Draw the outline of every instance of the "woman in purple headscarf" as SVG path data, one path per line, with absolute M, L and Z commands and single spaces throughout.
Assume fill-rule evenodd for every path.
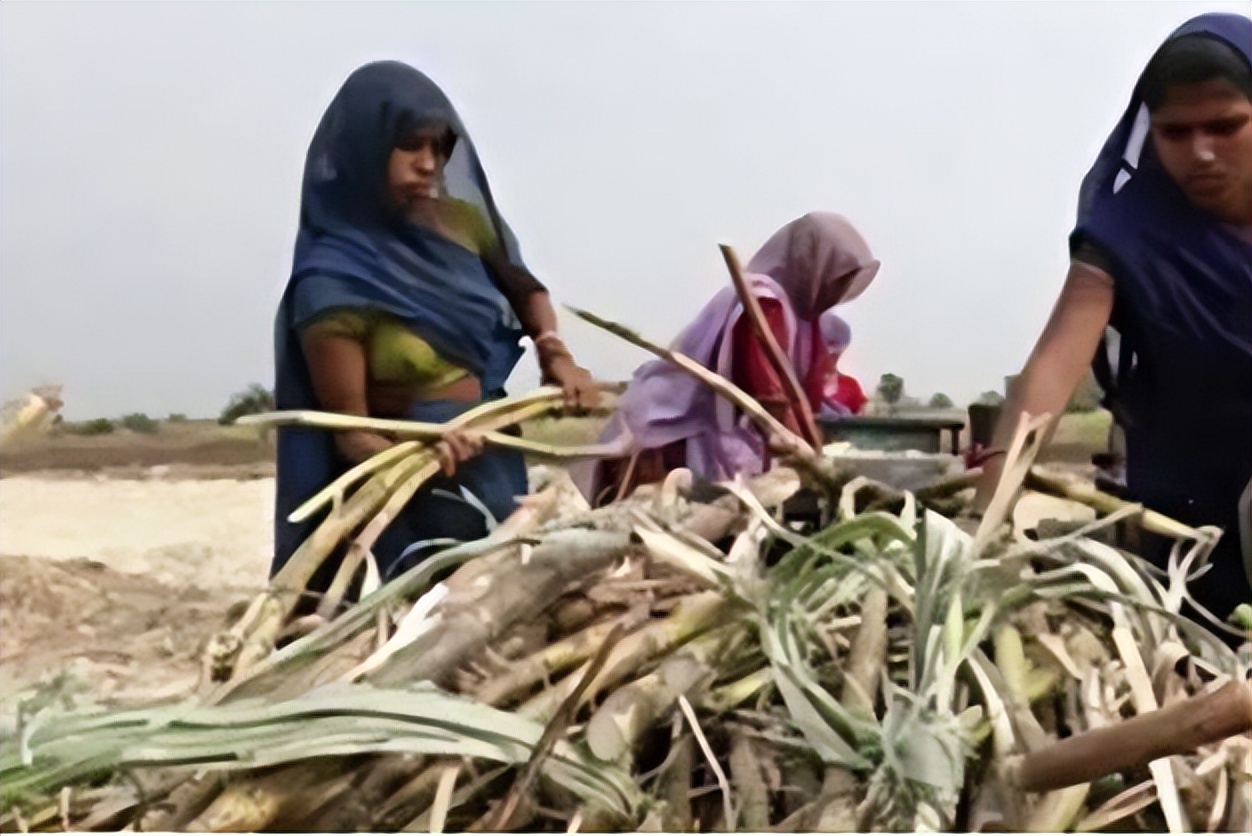
M 991 449 L 1004 450 L 1022 412 L 1059 414 L 1093 360 L 1110 409 L 1126 434 L 1128 487 L 1135 500 L 1190 525 L 1219 525 L 1226 533 L 1212 557 L 1212 566 L 1188 588 L 1197 603 L 1221 619 L 1252 596 L 1239 553 L 1237 505 L 1252 475 L 1252 20 L 1237 14 L 1207 14 L 1183 24 L 1154 54 L 1135 88 L 1130 104 L 1082 185 L 1077 226 L 1070 239 L 1072 265 L 1053 314 L 1013 389 Z M 1000 476 L 1001 459 L 986 461 L 975 507 L 986 506 Z M 1108 327 L 1119 336 L 1115 370 L 1102 343 Z M 1158 542 L 1147 556 L 1162 562 L 1169 551 Z
M 714 480 L 763 472 L 769 461 L 767 441 L 733 405 L 673 365 L 659 359 L 639 367 L 601 441 L 618 444 L 624 456 L 583 470 L 580 481 L 586 493 L 597 502 L 628 493 L 634 486 L 655 481 L 677 467 L 689 467 L 697 477 Z M 815 413 L 820 410 L 825 385 L 834 365 L 821 334 L 821 314 L 862 294 L 880 268 L 864 239 L 846 219 L 834 213 L 812 212 L 788 224 L 773 235 L 748 263 L 746 278 L 778 342 L 787 353 Z M 799 427 L 783 388 L 752 331 L 733 288 L 726 287 L 715 296 L 677 339 L 672 347 L 736 383 L 793 430 Z

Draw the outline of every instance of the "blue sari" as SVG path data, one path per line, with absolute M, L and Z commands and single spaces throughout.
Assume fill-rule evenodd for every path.
M 443 172 L 448 193 L 475 206 L 489 221 L 510 265 L 525 269 L 512 234 L 497 211 L 475 149 L 452 105 L 434 83 L 413 68 L 392 61 L 365 65 L 348 78 L 320 122 L 306 160 L 293 269 L 275 319 L 276 407 L 281 410 L 319 409 L 299 340 L 300 329 L 320 314 L 336 308 L 373 308 L 406 322 L 445 359 L 467 369 L 479 379 L 486 398 L 501 398 L 505 381 L 522 354 L 520 323 L 479 256 L 457 243 L 395 215 L 386 198 L 387 161 L 397 139 L 417 128 L 434 124 L 449 126 L 456 142 Z M 514 452 L 491 449 L 460 468 L 455 479 L 438 478 L 422 489 L 375 545 L 374 553 L 385 576 L 395 576 L 404 562 L 419 556 L 409 546 L 436 538 L 474 539 L 487 533 L 483 508 L 498 520 L 508 515 L 527 488 L 524 461 Z M 286 519 L 297 506 L 347 469 L 327 431 L 285 427 L 278 432 L 274 573 L 281 568 L 322 519 L 295 524 Z M 406 416 L 413 420 L 445 422 L 476 404 L 439 401 L 415 403 Z M 323 587 L 329 568 L 312 583 Z
M 1082 185 L 1078 222 L 1070 241 L 1073 251 L 1092 243 L 1111 259 L 1116 296 L 1110 325 L 1120 336 L 1120 358 L 1114 371 L 1103 350 L 1096 355 L 1096 371 L 1111 409 L 1126 433 L 1128 486 L 1137 501 L 1190 525 L 1218 525 L 1226 531 L 1209 572 L 1191 588 L 1196 599 L 1220 617 L 1252 597 L 1238 547 L 1237 502 L 1252 473 L 1252 231 L 1223 222 L 1191 203 L 1160 165 L 1148 136 L 1148 114 L 1138 85 L 1130 104 Z M 1201 35 L 1227 43 L 1252 63 L 1252 21 L 1239 15 L 1211 14 L 1193 18 L 1170 36 Z

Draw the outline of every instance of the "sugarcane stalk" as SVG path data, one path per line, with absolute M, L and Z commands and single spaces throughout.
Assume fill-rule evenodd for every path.
M 711 629 L 721 625 L 736 612 L 737 606 L 717 592 L 707 592 L 683 598 L 678 607 L 665 618 L 656 620 L 622 639 L 614 649 L 609 659 L 584 696 L 584 701 L 594 698 L 606 689 L 615 686 L 630 676 L 649 660 L 668 654 Z M 523 704 L 519 711 L 524 716 L 543 721 L 550 717 L 575 686 L 586 669 L 585 665 L 577 671 Z
M 379 512 L 366 525 L 346 551 L 334 578 L 318 608 L 317 614 L 328 620 L 334 617 L 360 566 L 386 528 L 403 512 L 404 508 L 425 482 L 439 473 L 441 465 L 429 451 L 418 455 L 425 459 L 423 467 L 411 477 L 396 487 Z
M 594 624 L 523 659 L 511 663 L 509 669 L 502 675 L 488 680 L 479 687 L 475 695 L 478 700 L 494 706 L 503 705 L 548 679 L 564 672 L 588 660 L 604 642 L 617 625 L 631 620 L 628 615 Z
M 456 758 L 440 758 L 427 763 L 400 787 L 392 792 L 374 813 L 370 829 L 379 832 L 395 830 L 412 821 L 433 804 L 435 794 L 440 779 L 446 768 L 460 761 Z
M 323 832 L 339 832 L 361 830 L 375 830 L 379 807 L 413 776 L 419 773 L 430 760 L 426 758 L 409 754 L 380 756 L 358 771 L 350 786 L 327 799 L 310 819 L 311 829 Z
M 816 801 L 811 820 L 813 824 L 811 829 L 817 832 L 856 832 L 858 823 L 857 810 L 858 793 L 860 789 L 860 783 L 854 773 L 843 767 L 827 765 L 820 796 Z
M 285 597 L 287 613 L 317 571 L 343 539 L 376 514 L 396 486 L 409 480 L 421 470 L 426 462 L 420 455 L 412 455 L 375 474 L 340 506 L 338 513 L 328 515 L 304 541 L 271 581 L 271 589 Z
M 445 431 L 468 429 L 489 431 L 496 430 L 546 414 L 551 410 L 552 393 L 541 390 L 537 393 L 514 399 L 502 399 L 485 403 L 458 416 L 444 425 Z M 316 493 L 288 516 L 293 523 L 305 520 L 327 505 L 337 501 L 361 476 L 357 468 L 353 468 Z M 392 461 L 396 457 L 395 450 L 402 447 L 415 455 L 422 447 L 411 442 L 396 445 L 380 452 L 360 466 L 361 471 L 378 471 L 382 467 L 371 463 Z M 358 419 L 351 416 L 337 416 L 350 422 Z M 411 457 L 407 455 L 399 458 L 412 461 Z
M 1054 420 L 1050 414 L 1035 416 L 1022 413 L 1005 458 L 1004 467 L 981 522 L 976 530 L 971 548 L 974 554 L 980 554 L 995 532 L 1010 518 L 1014 504 L 1032 465 L 1043 446 L 1048 430 Z
M 474 423 L 451 421 L 445 424 L 427 423 L 393 419 L 382 419 L 308 410 L 261 413 L 241 418 L 238 423 L 261 424 L 272 427 L 295 426 L 339 431 L 366 430 L 407 439 L 416 439 L 433 443 L 441 439 L 450 432 L 462 429 L 480 436 L 483 441 L 494 446 L 512 450 L 538 458 L 560 460 L 576 460 L 609 456 L 617 452 L 616 446 L 604 444 L 578 445 L 553 445 L 493 430 L 474 431 Z M 526 408 L 523 413 L 527 418 L 548 413 L 551 408 L 542 404 Z M 365 473 L 375 468 L 364 468 Z
M 186 830 L 202 832 L 255 832 L 264 830 L 287 811 L 307 809 L 327 782 L 341 776 L 350 765 L 345 759 L 322 758 L 312 763 L 297 763 L 277 768 L 250 781 L 236 780 L 226 785 L 224 789 L 197 817 L 187 824 Z
M 738 824 L 745 830 L 751 832 L 762 832 L 770 826 L 770 806 L 768 789 L 763 781 L 761 766 L 754 750 L 753 742 L 741 727 L 735 727 L 730 734 L 731 741 L 728 762 L 731 778 L 740 800 L 738 811 Z
M 588 664 L 576 687 L 563 702 L 546 726 L 529 759 L 501 805 L 492 830 L 501 831 L 517 826 L 522 826 L 525 822 L 513 821 L 519 806 L 524 799 L 531 803 L 530 790 L 539 773 L 539 767 L 565 733 L 576 717 L 579 705 L 588 687 L 603 668 L 610 653 L 625 633 L 624 624 L 617 623 Z M 533 815 L 533 810 L 526 810 L 519 818 L 527 819 Z
M 788 357 L 783 351 L 767 321 L 759 302 L 746 281 L 734 250 L 728 245 L 723 244 L 719 246 L 729 272 L 740 303 L 757 339 L 761 344 L 772 367 L 782 385 L 800 428 L 802 436 L 817 450 L 821 450 L 824 439 L 818 428 L 807 396 L 797 378 L 795 370 Z
M 238 646 L 238 655 L 231 660 L 216 657 L 213 664 L 221 673 L 229 672 L 229 680 L 234 682 L 245 676 L 269 654 L 308 582 L 345 537 L 380 509 L 396 484 L 414 476 L 422 464 L 421 457 L 412 457 L 376 474 L 344 504 L 339 513 L 328 516 L 299 547 L 274 577 L 267 592 L 260 594 L 249 611 L 224 637 L 214 641 L 214 645 L 229 651 Z
M 404 832 L 417 832 L 442 833 L 448 812 L 461 806 L 499 776 L 503 770 L 496 770 L 480 776 L 453 792 L 463 764 L 458 762 L 450 762 L 439 770 L 436 776 L 436 784 L 431 805 L 420 815 L 400 829 Z M 472 824 L 468 830 L 475 830 Z
M 679 696 L 689 695 L 712 675 L 711 660 L 725 642 L 723 631 L 716 631 L 694 640 L 681 651 L 665 660 L 656 670 L 613 691 L 592 715 L 583 732 L 588 747 L 596 757 L 608 762 L 619 762 L 628 759 L 640 735 L 654 724 L 662 716 L 672 711 Z
M 1030 704 L 1027 682 L 1028 666 L 1020 633 L 1012 625 L 1004 624 L 993 632 L 994 655 L 996 666 L 1000 671 L 1009 690 L 1020 707 L 1024 707 Z
M 386 664 L 368 677 L 375 685 L 400 685 L 419 678 L 441 683 L 468 659 L 518 621 L 536 616 L 575 582 L 605 568 L 627 551 L 630 537 L 623 533 L 568 530 L 551 533 L 531 551 L 528 563 L 519 563 L 514 550 L 494 554 L 466 566 L 444 581 L 449 593 L 439 608 L 440 622 L 415 642 L 397 651 Z
M 660 795 L 666 805 L 663 821 L 666 832 L 688 832 L 692 826 L 692 815 L 690 797 L 692 775 L 694 768 L 694 741 L 690 735 L 682 735 L 674 739 L 671 744 L 673 748 L 671 761 L 661 778 L 662 787 Z
M 1142 767 L 1156 760 L 1193 751 L 1201 746 L 1252 730 L 1252 694 L 1247 683 L 1231 681 L 1214 692 L 1193 697 L 1112 725 L 1066 739 L 1046 749 L 1032 753 L 1015 762 L 1009 773 L 1015 785 L 1028 792 L 1039 792 L 1087 782 L 1111 773 Z
M 1108 515 L 1134 508 L 1135 504 L 1098 490 L 1093 485 L 1073 479 L 1060 478 L 1043 473 L 1037 468 L 1032 468 L 1027 475 L 1024 486 L 1032 490 L 1084 504 L 1103 515 Z M 1207 536 L 1197 529 L 1179 522 L 1165 515 L 1144 507 L 1139 517 L 1139 524 L 1145 531 L 1174 539 L 1185 540 L 1202 540 Z
M 722 713 L 735 708 L 771 686 L 774 681 L 774 671 L 765 666 L 739 679 L 718 687 L 709 692 L 700 702 L 701 707 L 712 713 Z
M 399 442 L 359 463 L 337 478 L 288 515 L 288 521 L 294 523 L 304 522 L 324 506 L 347 493 L 348 489 L 375 473 L 421 449 L 424 444 L 416 441 Z
M 154 810 L 149 813 L 140 812 L 136 829 L 152 832 L 168 832 L 182 830 L 192 821 L 200 816 L 225 787 L 225 779 L 221 773 L 210 773 L 185 780 L 170 792 L 167 798 Z
M 887 644 L 887 624 L 888 596 L 885 589 L 875 586 L 870 588 L 862 603 L 862 619 L 850 648 L 847 663 L 844 669 L 844 683 L 839 700 L 850 710 L 871 718 L 876 717 L 875 704 L 881 675 L 886 666 Z
M 361 662 L 370 652 L 367 631 L 383 608 L 402 605 L 413 593 L 426 591 L 431 580 L 441 572 L 461 566 L 472 559 L 511 549 L 517 544 L 509 539 L 495 541 L 496 535 L 502 532 L 517 537 L 526 536 L 542 522 L 542 517 L 532 513 L 533 509 L 521 509 L 506 519 L 491 537 L 446 550 L 432 557 L 374 593 L 319 629 L 268 657 L 249 673 L 210 696 L 208 703 L 261 695 L 271 699 L 283 699 L 303 693 L 318 683 L 334 680 Z M 531 498 L 540 502 L 545 493 Z

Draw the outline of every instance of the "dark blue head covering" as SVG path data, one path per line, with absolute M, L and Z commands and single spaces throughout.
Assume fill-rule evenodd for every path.
M 1192 203 L 1161 166 L 1152 146 L 1141 78 L 1126 110 L 1081 186 L 1077 226 L 1071 238 L 1072 250 L 1091 243 L 1111 260 L 1116 296 L 1110 325 L 1120 334 L 1120 361 L 1115 372 L 1098 356 L 1095 370 L 1127 432 L 1129 480 L 1139 493 L 1216 491 L 1224 496 L 1241 474 L 1244 484 L 1252 467 L 1252 236 L 1249 229 L 1224 222 Z M 1192 19 L 1171 34 L 1170 40 L 1191 35 L 1213 38 L 1230 46 L 1252 64 L 1252 19 L 1234 14 L 1207 14 Z
M 523 332 L 512 309 L 477 254 L 427 228 L 409 222 L 390 206 L 387 185 L 388 160 L 398 141 L 422 127 L 448 127 L 453 144 L 442 174 L 447 196 L 471 204 L 492 229 L 504 257 L 514 266 L 525 270 L 513 235 L 497 210 L 474 146 L 453 106 L 439 88 L 421 72 L 399 62 L 377 62 L 359 68 L 345 82 L 319 123 L 306 158 L 293 269 L 275 320 L 276 406 L 282 410 L 318 408 L 299 342 L 299 328 L 319 314 L 335 308 L 379 309 L 407 323 L 445 359 L 473 372 L 488 395 L 498 394 L 522 353 L 519 342 Z M 308 533 L 308 527 L 286 523 L 287 514 L 332 478 L 338 469 L 330 435 L 316 431 L 289 429 L 279 431 L 278 450 L 275 569 L 282 564 Z
M 455 143 L 442 175 L 449 196 L 472 204 L 493 228 L 508 260 L 524 270 L 514 237 L 496 209 L 487 181 L 470 138 L 451 104 L 437 86 L 419 71 L 398 62 L 380 62 L 361 67 L 348 78 L 321 121 L 307 156 L 301 203 L 301 220 L 289 290 L 306 283 L 292 305 L 291 322 L 278 325 L 296 326 L 327 307 L 358 305 L 378 308 L 409 322 L 445 358 L 474 372 L 488 392 L 501 386 L 522 353 L 518 344 L 522 333 L 513 312 L 476 255 L 426 227 L 409 223 L 390 208 L 387 196 L 387 161 L 397 142 L 416 128 L 435 124 L 449 127 Z

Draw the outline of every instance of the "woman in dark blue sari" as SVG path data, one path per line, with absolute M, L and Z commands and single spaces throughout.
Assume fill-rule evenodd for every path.
M 1239 545 L 1238 499 L 1252 478 L 1252 21 L 1240 15 L 1208 14 L 1185 23 L 1157 50 L 1138 82 L 1130 104 L 1082 185 L 1077 226 L 1070 239 L 1072 260 L 1069 274 L 1052 316 L 1014 388 L 992 446 L 1001 451 L 1010 440 L 1021 412 L 1059 414 L 1093 360 L 1110 409 L 1125 432 L 1128 488 L 1133 499 L 1189 525 L 1218 525 L 1226 532 L 1212 558 L 1211 569 L 1188 587 L 1197 603 L 1221 619 L 1252 596 Z M 975 506 L 984 508 L 999 476 L 999 459 L 986 464 Z M 1116 369 L 1097 351 L 1108 326 L 1119 335 Z M 1160 542 L 1148 557 L 1164 560 Z
M 361 67 L 347 79 L 320 122 L 306 159 L 293 269 L 275 320 L 276 405 L 279 410 L 314 409 L 364 416 L 445 422 L 486 399 L 502 397 L 504 383 L 521 355 L 520 338 L 528 335 L 536 346 L 544 381 L 563 387 L 568 408 L 594 407 L 597 397 L 590 375 L 576 364 L 556 332 L 556 315 L 544 286 L 527 271 L 511 231 L 498 212 L 470 137 L 445 94 L 427 77 L 403 63 L 381 62 Z M 377 542 L 374 553 L 384 578 L 393 577 L 417 556 L 409 547 L 438 538 L 475 539 L 487 533 L 485 510 L 498 521 L 508 515 L 527 488 L 523 459 L 514 452 L 480 447 L 463 436 L 451 436 L 440 450 L 446 474 L 425 487 Z M 343 471 L 394 443 L 374 432 L 328 432 L 299 428 L 279 430 L 274 573 L 284 564 L 320 519 L 297 525 L 286 520 L 293 509 Z M 311 586 L 323 588 L 334 567 L 328 565 Z

